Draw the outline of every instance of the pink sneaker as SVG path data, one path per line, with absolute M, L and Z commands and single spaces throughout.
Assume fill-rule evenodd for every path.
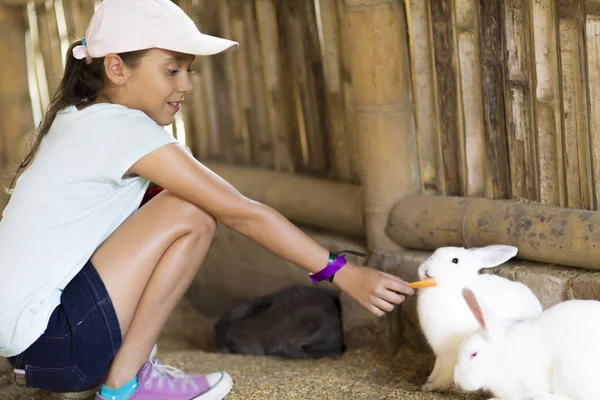
M 174 367 L 162 365 L 160 361 L 155 360 L 146 362 L 138 374 L 139 387 L 130 400 L 221 400 L 228 394 L 233 385 L 232 378 L 225 372 L 212 373 L 208 375 L 187 375 Z M 106 399 L 97 393 L 96 400 L 113 400 L 111 399 Z

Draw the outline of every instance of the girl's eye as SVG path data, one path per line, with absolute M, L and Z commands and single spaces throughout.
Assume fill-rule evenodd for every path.
M 175 76 L 176 75 L 182 71 L 178 69 L 174 69 L 176 70 L 168 70 L 169 75 Z M 190 74 L 196 73 L 195 72 L 195 71 L 190 69 L 189 69 L 186 71 Z
M 473 352 L 471 355 L 471 359 L 475 358 L 478 354 L 478 352 Z

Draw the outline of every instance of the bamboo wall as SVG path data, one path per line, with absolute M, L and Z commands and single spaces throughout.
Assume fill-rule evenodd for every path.
M 501 1 L 447 0 L 412 0 L 406 4 L 409 14 L 414 86 L 421 160 L 421 169 L 425 187 L 441 194 L 515 199 L 559 206 L 597 210 L 600 193 L 596 177 L 600 172 L 599 65 L 600 1 L 578 0 L 506 0 Z
M 235 52 L 196 60 L 193 91 L 180 118 L 171 130 L 192 149 L 199 159 L 339 180 L 368 188 L 376 180 L 381 187 L 398 173 L 408 176 L 394 185 L 412 186 L 408 192 L 518 200 L 559 206 L 598 210 L 600 197 L 597 176 L 600 168 L 600 0 L 302 0 L 178 0 L 178 4 L 193 18 L 203 32 L 238 40 L 242 46 Z M 60 78 L 66 42 L 81 37 L 97 2 L 90 0 L 56 0 L 38 1 L 0 0 L 0 49 L 15 56 L 18 62 L 4 63 L 0 73 L 0 159 L 5 169 L 23 153 L 25 139 Z M 375 140 L 398 140 L 404 147 L 391 146 L 392 156 L 379 163 L 384 170 L 360 164 L 373 161 L 387 144 L 369 147 L 370 129 Z M 386 62 L 386 51 L 391 43 L 389 58 L 397 61 Z M 374 133 L 386 130 L 390 134 L 382 138 Z M 373 97 L 366 86 L 379 88 Z M 22 88 L 35 87 L 31 97 Z M 390 124 L 402 125 L 398 134 Z M 397 168 L 405 163 L 408 175 Z M 392 116 L 385 121 L 374 116 Z M 377 55 L 369 50 L 378 46 Z

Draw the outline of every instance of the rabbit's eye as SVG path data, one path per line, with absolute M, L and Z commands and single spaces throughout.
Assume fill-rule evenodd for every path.
M 472 359 L 476 357 L 478 354 L 478 352 L 473 352 L 471 355 L 471 357 Z
M 453 258 L 452 261 L 453 262 L 451 263 L 458 264 L 459 261 L 458 258 Z

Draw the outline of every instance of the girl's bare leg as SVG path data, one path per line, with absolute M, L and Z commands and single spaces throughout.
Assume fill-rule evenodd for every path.
M 118 317 L 123 337 L 123 343 L 112 364 L 105 385 L 117 389 L 132 379 L 147 360 L 168 318 L 188 288 L 206 256 L 214 237 L 216 226 L 216 220 L 201 208 L 170 192 L 163 191 L 126 220 L 97 250 L 92 257 L 92 262 L 100 274 L 111 298 Z

